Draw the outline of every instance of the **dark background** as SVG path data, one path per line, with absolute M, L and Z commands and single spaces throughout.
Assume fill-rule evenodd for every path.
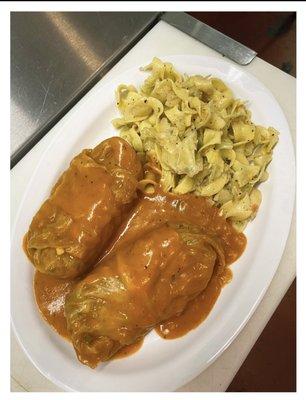
M 228 388 L 227 392 L 291 392 L 296 391 L 296 285 L 294 281 L 277 309 Z M 259 57 L 278 68 L 296 77 L 296 12 L 190 12 L 189 14 L 234 39 L 256 51 Z
M 249 47 L 257 52 L 259 57 L 271 64 L 296 77 L 296 12 L 197 12 L 189 12 L 189 14 L 234 39 Z

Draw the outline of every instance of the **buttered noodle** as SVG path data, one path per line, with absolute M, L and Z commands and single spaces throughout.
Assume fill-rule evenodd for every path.
M 230 220 L 238 230 L 243 230 L 249 221 L 255 217 L 261 201 L 261 194 L 256 185 L 269 178 L 266 169 L 272 158 L 273 148 L 278 140 L 278 132 L 272 127 L 267 128 L 254 124 L 251 120 L 251 113 L 242 100 L 234 98 L 233 93 L 222 80 L 209 76 L 194 75 L 190 76 L 179 74 L 170 63 L 164 63 L 156 57 L 152 62 L 142 70 L 151 72 L 139 90 L 130 85 L 120 85 L 116 93 L 117 105 L 122 117 L 113 120 L 113 125 L 120 130 L 120 136 L 132 145 L 143 161 L 146 177 L 138 184 L 141 190 L 152 193 L 158 181 L 165 191 L 180 194 L 191 193 L 209 198 L 212 203 L 220 208 L 220 213 Z

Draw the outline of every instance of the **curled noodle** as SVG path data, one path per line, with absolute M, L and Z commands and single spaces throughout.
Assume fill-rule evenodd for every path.
M 268 179 L 267 167 L 272 160 L 273 148 L 277 144 L 279 134 L 274 128 L 255 125 L 251 120 L 251 113 L 245 102 L 234 97 L 232 90 L 222 80 L 215 77 L 197 75 L 189 76 L 180 74 L 172 64 L 154 58 L 151 63 L 141 70 L 149 73 L 142 86 L 138 89 L 130 85 L 120 85 L 116 93 L 117 105 L 122 117 L 113 120 L 113 124 L 120 132 L 120 136 L 129 142 L 139 154 L 148 173 L 139 184 L 139 190 L 152 193 L 158 181 L 164 191 L 180 194 L 191 193 L 208 198 L 211 203 L 220 208 L 220 214 L 224 215 L 238 230 L 243 230 L 249 221 L 256 216 L 261 200 L 258 184 Z

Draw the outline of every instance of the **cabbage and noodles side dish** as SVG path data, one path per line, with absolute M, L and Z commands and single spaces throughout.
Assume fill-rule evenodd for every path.
M 260 182 L 267 180 L 268 176 L 267 167 L 272 158 L 273 148 L 278 140 L 278 132 L 272 127 L 267 128 L 254 124 L 251 120 L 251 113 L 247 108 L 245 102 L 234 97 L 232 92 L 223 81 L 214 77 L 197 75 L 189 76 L 178 73 L 170 63 L 165 63 L 155 57 L 150 64 L 141 70 L 151 72 L 139 90 L 131 85 L 119 85 L 116 94 L 117 106 L 122 116 L 112 121 L 115 128 L 120 129 L 120 136 L 130 143 L 139 155 L 144 163 L 147 173 L 142 183 L 144 190 L 149 192 L 158 181 L 165 191 L 180 194 L 191 193 L 209 198 L 212 203 L 220 208 L 220 214 L 231 221 L 235 228 L 242 231 L 250 220 L 255 217 L 261 201 L 261 194 L 257 187 Z

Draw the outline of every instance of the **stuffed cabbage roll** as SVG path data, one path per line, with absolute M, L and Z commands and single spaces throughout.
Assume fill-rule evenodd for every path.
M 205 289 L 212 275 L 215 265 L 223 266 L 224 257 L 220 252 L 220 246 L 217 237 L 207 237 L 200 228 L 183 224 L 166 224 L 154 230 L 131 242 L 97 264 L 92 272 L 79 282 L 71 294 L 67 298 L 65 306 L 65 313 L 69 333 L 79 360 L 83 363 L 93 368 L 100 362 L 110 359 L 118 350 L 139 340 L 158 324 L 170 318 L 183 312 L 188 302 L 194 298 Z
M 127 212 L 136 196 L 136 187 L 141 174 L 141 165 L 134 150 L 125 140 L 116 137 L 104 141 L 94 148 L 84 150 L 72 160 L 69 167 L 62 175 L 51 191 L 50 197 L 44 202 L 32 221 L 24 240 L 24 248 L 30 260 L 40 272 L 63 278 L 71 278 L 81 275 L 96 263 L 105 246 L 122 220 L 122 216 Z

